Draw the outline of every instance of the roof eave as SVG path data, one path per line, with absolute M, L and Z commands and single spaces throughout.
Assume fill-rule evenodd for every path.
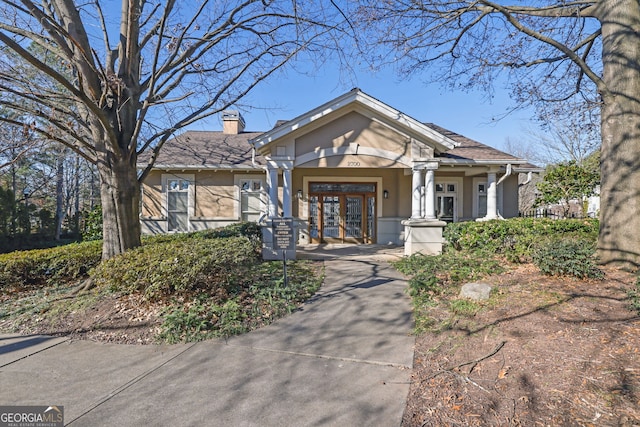
M 152 167 L 152 170 L 235 170 L 244 170 L 248 171 L 263 170 L 265 166 L 259 165 L 254 166 L 240 165 L 191 165 L 169 164 L 157 164 Z M 138 169 L 144 169 L 144 167 L 138 167 Z
M 535 167 L 515 167 L 514 166 L 513 171 L 519 173 L 526 173 L 531 172 L 536 173 L 540 173 L 544 172 L 545 168 Z
M 514 165 L 523 164 L 527 164 L 526 160 L 518 159 L 457 159 L 439 158 L 440 164 L 449 165 L 471 165 L 494 166 L 504 166 L 509 164 Z

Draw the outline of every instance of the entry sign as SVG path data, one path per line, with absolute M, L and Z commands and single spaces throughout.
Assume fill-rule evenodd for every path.
M 272 221 L 274 250 L 282 250 L 284 251 L 295 250 L 295 244 L 293 218 L 273 218 Z

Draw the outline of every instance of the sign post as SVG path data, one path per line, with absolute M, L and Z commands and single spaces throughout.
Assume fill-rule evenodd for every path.
M 285 287 L 288 285 L 287 268 L 286 267 L 287 253 L 292 251 L 295 255 L 295 242 L 293 218 L 273 218 L 272 221 L 273 243 L 273 248 L 276 252 L 281 250 L 282 252 L 284 283 Z

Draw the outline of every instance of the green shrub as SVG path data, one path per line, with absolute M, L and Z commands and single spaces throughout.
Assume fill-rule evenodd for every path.
M 290 262 L 288 271 L 289 283 L 287 287 L 283 287 L 282 274 L 282 264 L 278 262 L 259 262 L 235 277 L 239 285 L 222 293 L 215 289 L 210 289 L 195 296 L 187 304 L 177 301 L 168 307 L 157 340 L 170 343 L 196 341 L 216 337 L 224 337 L 240 334 L 270 323 L 276 319 L 290 313 L 315 293 L 322 283 L 322 275 L 315 270 L 312 262 L 301 260 Z
M 170 306 L 165 314 L 163 323 L 161 327 L 161 331 L 158 336 L 159 340 L 172 344 L 180 342 L 186 342 L 199 341 L 207 338 L 208 333 L 211 328 L 211 323 L 207 318 L 205 305 L 195 304 L 188 307 L 180 307 Z
M 410 276 L 409 287 L 411 295 L 424 294 L 436 295 L 442 292 L 448 286 L 459 284 L 466 281 L 475 280 L 488 275 L 499 273 L 504 271 L 503 263 L 492 254 L 485 251 L 458 251 L 448 248 L 441 255 L 433 256 L 415 254 L 394 263 L 394 267 L 403 274 Z
M 245 237 L 233 237 L 231 238 L 207 239 L 192 238 L 144 245 L 101 263 L 91 274 L 97 285 L 109 287 L 112 291 L 128 293 L 141 292 L 150 300 L 161 299 L 168 296 L 189 295 L 198 290 L 225 289 L 239 285 L 234 278 L 246 267 L 257 262 L 260 246 Z
M 254 222 L 241 222 L 239 223 L 231 224 L 225 227 L 198 232 L 204 237 L 209 238 L 240 237 L 246 237 L 251 240 L 262 240 L 262 229 L 260 225 Z
M 511 218 L 513 219 L 478 222 L 463 222 L 447 224 L 443 232 L 443 236 L 448 244 L 456 250 L 484 250 L 504 255 L 510 262 L 527 261 L 531 259 L 531 252 L 537 242 L 544 237 L 562 235 L 575 237 L 596 242 L 599 225 L 598 219 L 586 219 L 578 220 L 572 219 L 554 220 L 546 218 Z
M 25 287 L 41 285 L 45 283 L 59 284 L 65 281 L 82 278 L 88 276 L 88 271 L 100 263 L 101 257 L 101 241 L 96 241 L 89 242 L 75 243 L 48 249 L 41 249 L 26 251 L 18 251 L 0 255 L 0 289 L 10 286 Z
M 561 237 L 559 238 L 551 238 L 539 244 L 533 252 L 532 256 L 534 264 L 545 274 L 549 275 L 566 276 L 573 276 L 579 278 L 602 278 L 604 273 L 596 266 L 594 258 L 595 247 L 595 243 L 589 240 L 572 238 Z
M 253 222 L 239 222 L 223 227 L 187 233 L 161 234 L 143 237 L 143 244 L 153 244 L 169 242 L 209 239 L 215 239 L 233 237 L 245 237 L 251 241 L 258 242 L 262 240 L 262 235 L 261 226 Z
M 102 209 L 100 205 L 96 205 L 94 208 L 89 211 L 83 212 L 83 225 L 81 235 L 83 240 L 88 241 L 97 240 L 101 240 L 103 237 L 103 222 Z

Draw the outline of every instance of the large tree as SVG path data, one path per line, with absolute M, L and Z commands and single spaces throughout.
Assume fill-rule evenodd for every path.
M 509 83 L 516 104 L 536 104 L 559 116 L 563 113 L 574 114 L 576 104 L 599 107 L 601 127 L 601 223 L 598 244 L 600 262 L 636 268 L 640 265 L 640 48 L 640 3 L 636 0 L 592 0 L 576 1 L 538 0 L 534 2 L 471 0 L 420 0 L 392 1 L 360 0 L 354 25 L 363 23 L 364 38 L 378 43 L 375 60 L 397 63 L 407 74 L 432 70 L 430 77 L 455 87 L 481 87 L 491 91 L 498 75 Z
M 235 104 L 257 84 L 302 52 L 318 57 L 322 48 L 335 41 L 332 27 L 341 12 L 334 7 L 325 10 L 323 2 L 311 0 L 120 0 L 119 10 L 114 10 L 117 2 L 97 0 L 82 2 L 70 0 L 0 0 L 0 100 L 7 109 L 34 120 L 40 136 L 66 145 L 96 166 L 100 176 L 104 234 L 103 255 L 104 260 L 140 244 L 139 203 L 140 182 L 145 177 L 164 142 L 180 129 Z M 151 151 L 151 160 L 140 174 L 136 169 L 139 153 Z M 37 78 L 28 77 L 20 71 L 26 62 L 37 71 Z M 8 119 L 9 124 L 22 124 Z

